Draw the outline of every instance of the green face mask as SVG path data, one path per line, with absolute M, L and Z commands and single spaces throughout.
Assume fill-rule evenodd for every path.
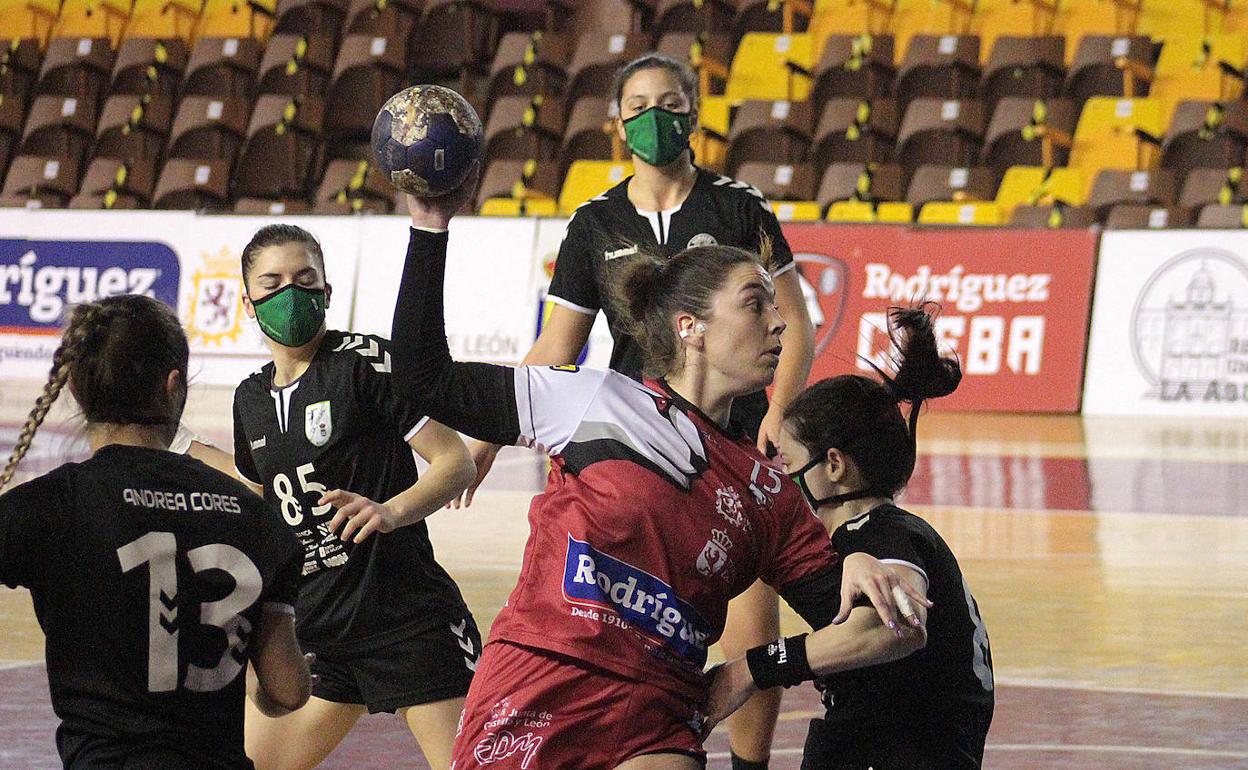
M 678 158 L 681 153 L 689 147 L 689 136 L 692 118 L 691 113 L 678 113 L 669 111 L 656 106 L 650 108 L 623 122 L 628 146 L 636 156 L 652 166 L 666 166 Z
M 273 340 L 287 347 L 299 347 L 310 341 L 320 329 L 325 320 L 325 289 L 310 289 L 290 284 L 253 303 L 257 321 L 262 331 Z

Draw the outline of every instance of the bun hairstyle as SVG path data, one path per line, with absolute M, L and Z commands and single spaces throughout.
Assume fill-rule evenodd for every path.
M 894 307 L 889 310 L 889 338 L 897 352 L 892 358 L 894 373 L 891 377 L 872 363 L 881 380 L 857 375 L 846 375 L 825 379 L 806 389 L 790 404 L 785 415 L 786 425 L 813 456 L 835 447 L 851 457 L 867 480 L 867 490 L 874 496 L 891 497 L 906 486 L 913 472 L 916 459 L 916 430 L 922 402 L 954 393 L 963 376 L 957 359 L 940 356 L 935 336 L 934 319 L 940 308 L 934 303 L 924 303 L 916 307 Z M 909 420 L 905 420 L 899 407 L 902 402 L 910 403 Z
M 66 384 L 70 386 L 87 422 L 168 426 L 171 438 L 181 417 L 184 399 L 171 400 L 164 387 L 169 373 L 177 369 L 185 377 L 189 356 L 188 342 L 178 319 L 171 309 L 156 299 L 140 295 L 120 295 L 74 307 L 59 346 L 55 351 L 47 383 L 21 429 L 19 438 L 0 477 L 0 489 L 11 481 L 20 462 L 27 453 L 37 431 Z
M 667 376 L 683 366 L 683 348 L 672 319 L 677 312 L 688 312 L 700 318 L 710 317 L 712 297 L 720 289 L 732 268 L 740 264 L 754 264 L 766 269 L 770 261 L 770 244 L 764 241 L 761 255 L 736 247 L 716 245 L 687 248 L 669 259 L 643 250 L 614 271 L 608 293 L 624 320 L 625 331 L 636 339 L 644 352 L 643 375 L 650 377 Z

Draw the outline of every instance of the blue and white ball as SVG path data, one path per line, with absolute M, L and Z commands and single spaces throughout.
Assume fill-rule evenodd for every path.
M 482 122 L 471 104 L 454 90 L 435 85 L 415 85 L 395 94 L 384 104 L 375 121 L 371 136 L 373 150 L 380 168 L 397 188 L 418 197 L 439 196 L 457 188 L 465 179 L 481 152 L 483 141 Z

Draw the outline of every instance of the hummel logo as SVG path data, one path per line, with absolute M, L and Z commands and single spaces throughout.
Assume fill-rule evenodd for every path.
M 250 442 L 250 447 L 253 451 L 266 447 L 267 436 L 263 436 L 258 439 L 254 441 Z
M 604 257 L 608 261 L 618 258 L 630 256 L 637 254 L 639 250 L 638 246 L 635 245 L 630 247 L 605 252 Z
M 847 531 L 855 531 L 859 529 L 865 525 L 869 520 L 869 514 L 858 521 L 853 523 L 846 524 Z

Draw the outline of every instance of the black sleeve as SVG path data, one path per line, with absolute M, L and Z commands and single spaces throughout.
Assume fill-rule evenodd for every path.
M 241 385 L 235 392 L 233 404 L 233 419 L 234 441 L 233 454 L 235 466 L 241 476 L 256 485 L 263 485 L 260 474 L 255 465 L 249 442 L 247 438 L 241 413 L 240 400 Z
M 787 604 L 815 630 L 828 626 L 839 611 L 841 580 L 841 567 L 839 563 L 834 566 L 827 567 L 784 586 L 778 592 Z
M 894 518 L 871 515 L 856 522 L 857 526 L 852 530 L 843 525 L 834 532 L 832 540 L 835 548 L 843 557 L 853 553 L 864 552 L 887 564 L 901 564 L 915 569 L 927 579 L 929 566 L 919 542 L 920 536 L 906 527 Z
M 755 188 L 751 188 L 750 194 L 743 196 L 745 210 L 742 213 L 742 221 L 747 223 L 747 246 L 757 251 L 761 249 L 761 244 L 764 237 L 770 241 L 771 253 L 770 271 L 774 275 L 784 271 L 793 261 L 793 254 L 782 231 L 780 223 L 766 200 Z
M 412 229 L 392 326 L 394 388 L 401 397 L 412 400 L 426 415 L 451 428 L 481 440 L 497 444 L 514 445 L 520 435 L 513 368 L 499 365 L 455 362 L 451 358 L 445 331 L 444 304 L 444 284 L 448 234 Z
M 0 496 L 0 582 L 12 588 L 22 586 L 30 588 L 41 581 L 43 570 L 50 565 L 50 547 L 60 539 L 60 518 L 64 515 L 69 498 L 63 487 L 63 475 L 54 472 L 25 483 Z
M 599 287 L 593 267 L 593 254 L 585 234 L 585 217 L 574 215 L 568 226 L 557 256 L 554 272 L 547 297 L 560 299 L 565 304 L 575 305 L 574 309 L 595 315 L 602 305 Z
M 366 411 L 376 416 L 384 424 L 395 427 L 408 442 L 425 423 L 425 416 L 412 400 L 400 397 L 395 391 L 392 372 L 393 360 L 391 343 L 387 340 L 367 335 L 367 344 L 355 350 L 361 355 L 355 356 L 355 385 L 357 397 Z

